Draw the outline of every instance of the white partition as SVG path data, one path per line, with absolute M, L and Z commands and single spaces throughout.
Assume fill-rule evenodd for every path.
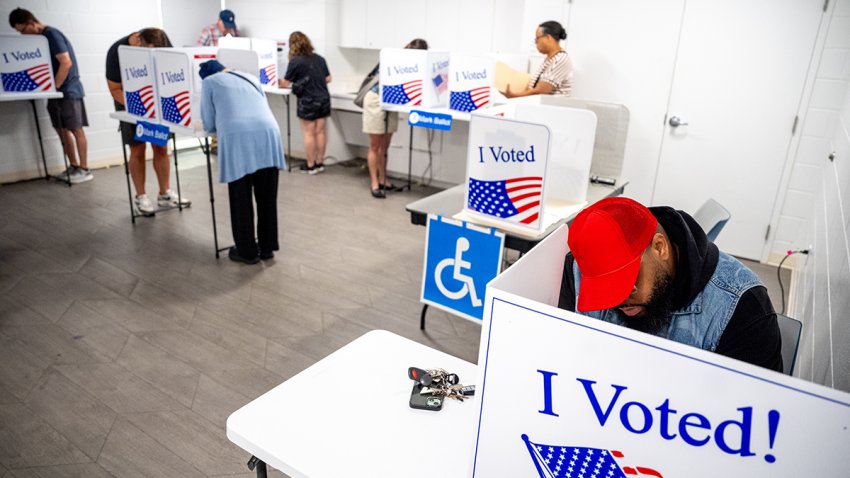
M 479 54 L 457 53 L 452 52 L 450 57 L 449 72 L 449 100 L 448 104 L 450 109 L 465 112 L 469 112 L 489 107 L 493 104 L 493 97 L 496 92 L 495 87 L 495 61 L 492 56 Z
M 389 109 L 411 107 L 438 107 L 446 105 L 448 96 L 447 84 L 449 61 L 449 53 L 439 51 L 385 48 L 380 51 L 381 78 L 380 82 L 382 107 Z
M 158 102 L 162 123 L 169 126 L 179 126 L 199 130 L 203 129 L 200 113 L 201 89 L 202 82 L 199 73 L 199 65 L 204 62 L 215 58 L 215 48 L 209 47 L 199 47 L 195 48 L 167 48 L 155 49 L 153 55 L 157 82 Z
M 218 48 L 251 50 L 251 39 L 248 37 L 234 37 L 230 35 L 225 35 L 227 36 L 220 37 L 218 41 Z
M 39 35 L 27 35 L 11 34 L 4 35 L 0 47 L 0 80 L 0 91 L 11 93 L 56 92 L 51 59 L 46 37 Z
M 126 109 L 129 114 L 147 120 L 158 120 L 160 116 L 157 106 L 157 87 L 155 67 L 153 60 L 154 49 L 128 46 L 120 46 L 118 50 Z
M 273 87 L 277 87 L 278 83 L 278 67 L 277 44 L 276 40 L 261 39 L 253 38 L 251 41 L 251 49 L 257 53 L 258 59 L 258 69 L 256 74 L 260 80 L 261 85 Z
M 488 285 L 479 357 L 478 397 L 479 419 L 472 476 L 591 476 L 596 469 L 607 470 L 599 476 L 709 477 L 722 476 L 760 477 L 845 476 L 850 463 L 850 395 L 720 355 L 552 307 L 557 303 L 567 239 L 566 225 L 561 227 Z
M 238 49 L 220 48 L 217 54 L 219 63 L 230 69 L 235 70 L 255 76 L 257 76 L 259 69 L 259 57 L 255 51 L 243 49 Z

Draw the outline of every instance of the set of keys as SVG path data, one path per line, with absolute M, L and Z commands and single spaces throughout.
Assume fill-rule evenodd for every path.
M 458 374 L 450 373 L 443 369 L 432 369 L 426 370 L 411 366 L 408 370 L 408 377 L 421 385 L 419 393 L 424 396 L 445 397 L 451 398 L 462 402 L 464 399 L 474 395 L 475 385 L 462 386 Z

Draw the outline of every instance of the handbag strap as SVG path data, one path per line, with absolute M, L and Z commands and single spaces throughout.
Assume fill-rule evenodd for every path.
M 262 90 L 259 88 L 252 82 L 247 78 L 231 70 L 231 71 L 226 72 L 233 75 L 243 80 L 248 83 L 257 91 L 261 94 L 261 97 L 263 95 Z

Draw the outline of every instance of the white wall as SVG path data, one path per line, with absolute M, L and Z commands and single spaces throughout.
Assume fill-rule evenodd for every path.
M 166 31 L 174 47 L 189 46 L 195 46 L 200 36 L 201 30 L 205 27 L 216 23 L 221 9 L 221 0 L 161 0 L 162 20 L 162 28 Z M 241 19 L 237 16 L 236 20 L 238 26 Z
M 788 230 L 787 242 L 776 241 L 794 249 L 812 246 L 812 254 L 799 260 L 797 275 L 799 282 L 795 290 L 794 309 L 788 313 L 804 323 L 796 373 L 800 377 L 850 392 L 850 261 L 850 121 L 850 0 L 836 0 L 817 74 L 813 97 L 805 118 L 804 130 L 795 165 L 795 179 L 788 189 L 782 222 Z M 833 162 L 828 158 L 831 152 L 836 152 Z

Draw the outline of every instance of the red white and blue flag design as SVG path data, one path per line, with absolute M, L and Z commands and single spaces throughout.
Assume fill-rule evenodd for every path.
M 532 225 L 539 219 L 543 181 L 542 176 L 531 176 L 492 181 L 485 181 L 469 178 L 468 201 L 468 207 L 480 213 L 501 218 L 511 218 L 516 222 L 527 225 Z
M 490 86 L 485 86 L 466 91 L 454 91 L 450 92 L 450 109 L 465 112 L 473 111 L 486 106 L 490 103 Z
M 635 467 L 620 465 L 619 461 L 623 461 L 624 454 L 618 451 L 594 448 L 544 445 L 531 442 L 524 433 L 522 436 L 541 478 L 628 478 L 642 476 L 647 477 L 664 478 L 659 472 L 653 469 L 639 466 Z
M 383 103 L 391 104 L 404 105 L 410 104 L 413 105 L 420 105 L 422 101 L 423 82 L 421 79 L 411 81 L 398 85 L 382 85 L 382 99 Z
M 440 94 L 446 91 L 448 83 L 448 77 L 446 73 L 440 73 L 433 77 L 432 81 L 435 87 L 438 94 Z
M 148 85 L 136 91 L 126 92 L 125 95 L 127 111 L 136 116 L 151 118 L 155 116 L 155 103 L 153 85 Z
M 171 123 L 187 127 L 191 124 L 190 96 L 188 91 L 183 91 L 171 97 L 165 97 L 161 98 L 163 119 Z
M 4 91 L 11 92 L 47 91 L 52 87 L 50 67 L 48 64 L 41 64 L 21 71 L 1 74 Z
M 276 86 L 277 84 L 277 72 L 276 65 L 272 64 L 260 69 L 259 73 L 260 83 L 264 85 L 269 84 Z

